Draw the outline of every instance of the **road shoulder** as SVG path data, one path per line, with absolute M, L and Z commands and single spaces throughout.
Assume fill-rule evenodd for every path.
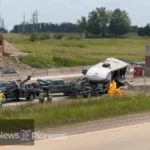
M 115 128 L 126 126 L 128 126 L 138 124 L 146 123 L 150 122 L 150 113 L 144 113 L 140 114 L 136 114 L 121 116 L 113 118 L 104 119 L 93 121 L 86 122 L 82 123 L 76 124 L 65 126 L 54 128 L 48 128 L 43 130 L 37 131 L 39 132 L 49 134 L 64 134 L 68 136 L 70 135 L 81 134 L 89 132 L 92 132 L 104 130 Z

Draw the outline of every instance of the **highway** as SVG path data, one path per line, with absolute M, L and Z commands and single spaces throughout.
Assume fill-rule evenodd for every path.
M 67 82 L 68 81 L 74 80 L 72 79 L 84 76 L 81 74 L 76 74 L 72 75 L 65 75 L 53 76 L 37 77 L 32 77 L 31 80 L 30 80 L 25 84 L 29 84 L 33 82 L 36 82 L 37 79 L 63 79 Z M 32 102 L 24 100 L 24 99 L 19 100 L 21 101 L 11 101 L 4 104 L 3 105 L 4 107 L 8 107 L 15 106 L 23 105 L 31 103 L 36 103 L 40 102 L 36 99 L 33 101 Z M 58 94 L 53 94 L 53 102 L 62 101 L 60 100 L 65 100 L 69 97 L 63 96 L 63 94 L 61 93 L 56 93 Z
M 33 101 L 27 101 L 24 99 L 20 99 L 20 101 L 10 101 L 4 104 L 3 103 L 3 107 L 7 107 L 18 106 L 27 104 L 32 103 L 38 103 L 39 101 L 40 100 L 36 99 Z M 65 96 L 64 97 L 62 93 L 57 93 L 59 94 L 53 94 L 53 102 L 56 102 L 68 99 L 69 98 Z
M 21 150 L 19 149 L 26 150 L 54 150 L 80 150 L 84 149 L 89 150 L 136 150 L 150 150 L 150 123 L 144 123 L 135 125 L 127 126 L 126 126 L 115 128 L 104 130 L 86 133 L 73 135 L 67 136 L 63 139 L 50 139 L 38 141 L 36 141 L 34 146 L 12 146 L 0 147 L 0 149 L 11 150 Z

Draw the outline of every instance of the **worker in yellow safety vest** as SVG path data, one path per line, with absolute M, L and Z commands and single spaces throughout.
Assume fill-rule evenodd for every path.
M 48 94 L 48 100 L 51 104 L 52 100 L 52 93 L 50 91 Z
M 0 93 L 0 106 L 2 106 L 2 104 L 5 98 L 5 96 L 1 90 Z
M 42 90 L 39 95 L 39 101 L 40 103 L 44 103 L 44 92 Z

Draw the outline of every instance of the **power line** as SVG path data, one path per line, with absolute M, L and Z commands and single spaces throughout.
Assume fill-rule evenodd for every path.
M 35 13 L 35 17 L 36 27 L 36 32 L 38 32 L 38 21 L 39 13 L 36 9 Z

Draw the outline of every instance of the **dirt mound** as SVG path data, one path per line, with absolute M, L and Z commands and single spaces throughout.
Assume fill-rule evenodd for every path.
M 20 50 L 19 50 L 11 44 L 6 41 L 4 41 L 4 48 L 6 52 L 10 53 L 10 56 L 8 57 L 0 56 L 0 68 L 13 68 L 17 69 L 24 68 L 24 69 L 26 68 L 30 68 L 30 67 L 24 64 L 23 64 L 19 61 L 19 57 L 22 56 L 28 55 L 25 53 L 20 52 Z

